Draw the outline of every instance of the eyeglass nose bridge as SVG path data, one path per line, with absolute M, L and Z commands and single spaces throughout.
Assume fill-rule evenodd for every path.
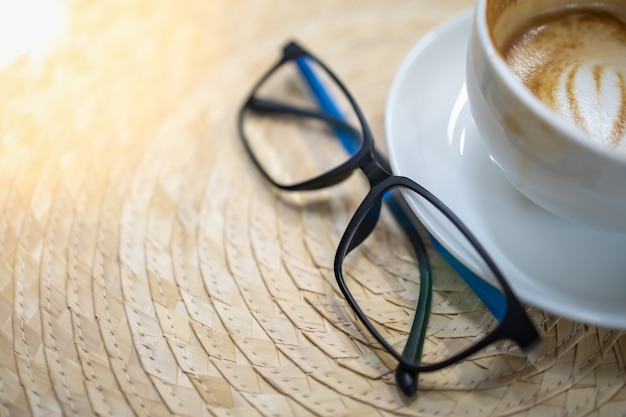
M 372 188 L 377 185 L 381 183 L 392 175 L 386 168 L 382 166 L 379 160 L 374 155 L 371 151 L 365 154 L 365 159 L 361 162 L 360 167 L 363 172 L 367 178 Z

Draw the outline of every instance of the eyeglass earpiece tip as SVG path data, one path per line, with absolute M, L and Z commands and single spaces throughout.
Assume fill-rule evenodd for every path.
M 405 369 L 398 368 L 395 373 L 395 377 L 397 385 L 403 394 L 408 397 L 411 397 L 415 395 L 417 391 L 417 384 L 418 380 L 417 375 Z

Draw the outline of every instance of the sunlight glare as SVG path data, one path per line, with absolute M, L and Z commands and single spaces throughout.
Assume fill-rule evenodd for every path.
M 67 25 L 67 14 L 60 0 L 0 0 L 0 68 L 7 66 L 17 59 L 25 55 L 34 60 L 41 60 L 49 53 Z
M 455 102 L 453 106 L 448 124 L 447 132 L 449 145 L 452 145 L 455 129 L 460 116 L 463 109 L 467 101 L 467 95 L 466 84 L 464 83 Z

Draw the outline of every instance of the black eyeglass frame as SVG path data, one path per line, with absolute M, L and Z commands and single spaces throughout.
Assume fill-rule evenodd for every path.
M 302 191 L 322 189 L 342 182 L 358 169 L 366 175 L 371 187 L 349 222 L 339 242 L 334 261 L 334 271 L 338 286 L 349 305 L 363 325 L 383 348 L 397 360 L 400 368 L 415 373 L 436 371 L 460 361 L 499 340 L 511 339 L 524 351 L 531 350 L 540 338 L 538 333 L 498 267 L 480 243 L 465 225 L 444 203 L 423 187 L 406 177 L 393 175 L 389 166 L 376 150 L 371 130 L 360 108 L 345 86 L 323 62 L 292 40 L 283 49 L 283 56 L 256 84 L 240 110 L 238 117 L 238 126 L 240 137 L 248 154 L 259 171 L 273 186 L 286 191 Z M 415 192 L 439 210 L 461 233 L 481 257 L 497 281 L 507 301 L 507 308 L 504 317 L 492 331 L 467 349 L 439 362 L 427 364 L 412 361 L 401 354 L 381 335 L 360 307 L 346 284 L 343 274 L 343 263 L 346 256 L 366 238 L 375 226 L 384 195 L 390 191 L 403 188 Z M 362 137 L 361 148 L 346 161 L 330 171 L 311 179 L 293 184 L 281 184 L 272 178 L 257 159 L 243 128 L 245 112 L 249 110 L 270 113 L 297 115 L 322 120 L 332 125 L 350 129 L 344 121 L 326 114 L 262 99 L 255 97 L 259 89 L 282 65 L 302 58 L 312 60 L 334 81 L 349 102 L 360 124 Z

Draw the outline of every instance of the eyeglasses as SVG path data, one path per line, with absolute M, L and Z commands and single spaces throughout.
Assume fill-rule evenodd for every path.
M 530 350 L 539 339 L 539 335 L 523 308 L 495 263 L 473 234 L 451 210 L 429 191 L 406 177 L 392 175 L 389 164 L 374 146 L 373 136 L 360 108 L 345 86 L 326 65 L 295 42 L 289 42 L 283 49 L 283 56 L 258 82 L 240 110 L 238 121 L 240 137 L 252 161 L 266 180 L 279 189 L 286 191 L 313 191 L 337 185 L 360 169 L 370 184 L 369 192 L 355 210 L 338 244 L 333 265 L 337 286 L 360 323 L 376 341 L 372 348 L 377 351 L 381 348 L 397 361 L 396 380 L 401 390 L 408 395 L 415 393 L 418 373 L 436 371 L 465 359 L 497 341 L 510 339 L 524 351 Z M 471 250 L 473 256 L 490 274 L 491 285 L 484 282 L 481 288 L 492 288 L 503 301 L 500 311 L 490 307 L 484 296 L 461 291 L 456 294 L 457 303 L 433 319 L 431 300 L 433 288 L 428 257 L 419 233 L 406 224 L 412 221 L 405 213 L 406 204 L 429 204 L 437 210 L 442 220 L 455 225 L 459 242 Z M 402 229 L 414 253 L 411 260 L 406 260 L 400 245 L 386 241 L 386 252 L 395 255 L 399 266 L 398 271 L 378 270 L 376 256 L 382 249 L 376 236 L 384 235 L 389 222 L 380 220 L 389 216 L 385 204 L 402 225 Z M 419 293 L 412 323 L 407 299 L 414 297 L 414 290 Z M 468 329 L 460 339 L 452 330 L 459 321 Z M 318 103 L 311 102 L 311 94 L 302 83 L 303 76 L 314 90 Z

